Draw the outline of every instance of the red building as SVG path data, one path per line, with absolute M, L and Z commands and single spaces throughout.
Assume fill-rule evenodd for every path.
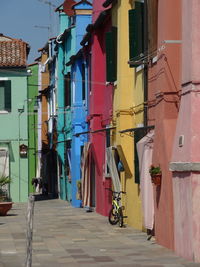
M 96 207 L 96 212 L 106 216 L 110 210 L 111 202 L 110 193 L 105 189 L 111 186 L 111 178 L 107 175 L 106 156 L 106 147 L 110 146 L 109 141 L 110 138 L 109 133 L 110 124 L 112 116 L 112 106 L 113 84 L 108 82 L 108 76 L 106 72 L 106 62 L 108 55 L 106 52 L 106 40 L 111 32 L 111 15 L 109 10 L 105 10 L 102 6 L 104 1 L 96 0 L 93 3 L 93 24 L 87 26 L 87 33 L 80 44 L 90 48 L 91 55 L 90 62 L 90 70 L 89 114 L 88 118 L 89 128 L 89 141 L 91 145 L 91 161 L 89 165 L 90 167 L 90 206 Z

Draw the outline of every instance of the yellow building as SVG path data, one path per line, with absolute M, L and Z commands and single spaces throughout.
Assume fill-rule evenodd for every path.
M 136 68 L 130 66 L 128 62 L 131 59 L 129 51 L 129 30 L 129 22 L 130 18 L 129 11 L 135 8 L 135 2 L 128 0 L 118 0 L 117 2 L 113 2 L 112 9 L 112 25 L 117 28 L 117 78 L 115 83 L 113 109 L 113 124 L 116 128 L 112 133 L 112 138 L 111 142 L 113 146 L 118 148 L 118 152 L 126 171 L 120 173 L 120 177 L 122 189 L 126 194 L 122 196 L 123 198 L 123 204 L 125 208 L 124 214 L 128 218 L 124 220 L 131 226 L 138 229 L 142 229 L 142 215 L 141 208 L 140 189 L 139 184 L 135 182 L 135 170 L 134 135 L 132 131 L 122 134 L 119 132 L 128 129 L 143 126 L 144 122 L 143 105 L 144 100 L 143 85 L 143 69 L 141 66 Z M 126 159 L 124 162 L 123 155 Z

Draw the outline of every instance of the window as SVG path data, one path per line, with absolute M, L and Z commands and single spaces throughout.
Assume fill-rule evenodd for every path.
M 135 2 L 135 9 L 133 9 L 129 10 L 129 57 L 130 61 L 137 60 L 142 56 L 144 55 L 144 3 L 140 2 Z
M 65 80 L 65 107 L 67 106 L 71 106 L 71 76 L 69 72 L 68 71 L 67 75 L 64 76 Z
M 106 33 L 106 78 L 107 82 L 113 82 L 117 80 L 117 28 L 113 26 L 111 31 Z
M 148 1 L 148 32 L 149 38 L 148 47 L 149 53 L 155 52 L 157 50 L 157 46 L 158 22 L 158 0 L 150 0 L 152 1 Z
M 11 82 L 10 80 L 6 80 L 4 81 L 0 81 L 0 111 L 6 111 L 11 112 Z
M 157 49 L 157 39 L 158 17 L 158 0 L 153 0 L 149 1 L 145 0 L 144 2 L 135 2 L 135 9 L 129 10 L 129 59 L 132 67 L 136 67 L 141 63 L 140 59 L 142 59 L 147 53 L 151 56 Z

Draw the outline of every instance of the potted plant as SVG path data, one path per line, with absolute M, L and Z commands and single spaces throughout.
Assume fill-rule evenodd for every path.
M 153 184 L 157 185 L 161 185 L 162 172 L 160 166 L 157 166 L 151 165 L 149 169 L 149 172 L 151 176 L 151 180 Z
M 12 204 L 13 204 L 10 200 L 9 193 L 8 195 L 8 190 L 7 188 L 8 186 L 11 182 L 11 178 L 10 178 L 6 176 L 1 176 L 0 179 L 0 216 L 5 216 L 10 209 L 12 208 Z

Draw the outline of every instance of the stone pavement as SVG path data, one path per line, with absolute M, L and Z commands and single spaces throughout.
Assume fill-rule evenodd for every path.
M 151 241 L 146 241 L 146 234 L 135 230 L 129 227 L 121 228 L 117 226 L 112 226 L 108 223 L 107 218 L 99 215 L 94 212 L 87 212 L 83 209 L 72 208 L 65 202 L 61 200 L 45 200 L 35 202 L 34 228 L 33 241 L 33 261 L 32 266 L 52 267 L 69 266 L 67 267 L 90 266 L 88 267 L 108 266 L 157 267 L 181 267 L 200 266 L 200 264 L 192 263 L 178 257 L 172 252 L 158 245 Z M 6 217 L 0 217 L 0 267 L 19 267 L 24 266 L 26 246 L 26 214 L 27 204 L 14 204 L 13 208 Z

